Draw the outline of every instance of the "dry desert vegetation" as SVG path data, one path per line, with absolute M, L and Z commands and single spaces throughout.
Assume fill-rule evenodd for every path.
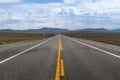
M 78 38 L 90 40 L 101 42 L 111 44 L 120 46 L 120 34 L 118 33 L 96 33 L 98 34 L 94 33 L 86 34 L 88 33 L 84 34 L 66 34 L 66 36 L 68 36 Z
M 53 34 L 45 34 L 31 33 L 7 33 L 1 32 L 0 35 L 0 45 L 5 44 L 13 43 L 18 42 L 25 41 L 23 42 L 27 41 L 31 41 L 44 39 L 54 36 Z

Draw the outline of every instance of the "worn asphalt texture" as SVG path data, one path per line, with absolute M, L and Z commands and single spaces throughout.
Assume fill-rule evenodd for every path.
M 65 75 L 62 79 L 63 80 L 120 80 L 120 59 L 111 55 L 105 53 L 94 49 L 87 46 L 81 44 L 69 39 L 68 37 L 64 36 L 61 35 L 63 49 L 61 52 L 61 57 L 64 61 L 64 65 Z M 55 80 L 57 58 L 58 46 L 58 36 L 55 36 L 50 39 L 45 43 L 20 55 L 16 57 L 1 64 L 0 65 L 0 80 Z M 0 46 L 0 61 L 4 60 L 27 49 L 44 41 L 38 41 L 36 42 L 23 43 L 4 45 L 5 46 Z M 110 51 L 114 54 L 120 55 L 117 53 L 119 52 L 109 50 L 106 48 L 102 48 L 103 50 Z

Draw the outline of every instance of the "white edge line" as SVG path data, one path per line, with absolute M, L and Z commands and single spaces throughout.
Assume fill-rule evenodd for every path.
M 101 49 L 96 47 L 82 42 L 69 38 L 67 39 L 69 39 L 76 42 L 84 45 L 89 47 L 100 51 L 106 53 L 115 57 L 120 58 L 120 56 L 107 51 Z
M 50 40 L 52 40 L 50 39 L 48 40 L 47 40 L 36 45 L 25 50 L 15 55 L 1 61 L 0 60 L 0 64 L 1 64 L 14 58 L 28 51 L 30 51 L 30 50 L 35 48 L 49 41 Z

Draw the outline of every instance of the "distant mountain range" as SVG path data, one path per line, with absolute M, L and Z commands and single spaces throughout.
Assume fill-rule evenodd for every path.
M 110 30 L 102 28 L 90 29 L 92 28 L 86 28 L 88 29 L 75 30 L 69 32 L 72 33 L 120 33 L 120 29 L 114 29 Z
M 91 28 L 84 29 L 76 30 L 70 30 L 66 29 L 54 28 L 50 28 L 44 27 L 40 29 L 34 29 L 20 30 L 16 30 L 8 29 L 4 29 L 0 30 L 0 32 L 14 32 L 27 33 L 60 33 L 58 32 L 63 33 L 120 33 L 120 29 L 116 29 L 110 30 L 102 28 L 91 29 Z
M 0 30 L 0 32 L 16 32 L 29 33 L 60 33 L 58 32 L 62 33 L 70 31 L 66 29 L 54 28 L 50 28 L 44 27 L 40 29 L 34 29 L 20 30 L 16 30 L 8 29 L 4 29 Z

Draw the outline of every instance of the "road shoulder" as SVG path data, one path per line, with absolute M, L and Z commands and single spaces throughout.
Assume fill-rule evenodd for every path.
M 71 37 L 74 39 L 82 42 L 85 43 L 96 46 L 105 48 L 110 49 L 114 51 L 120 52 L 120 46 L 112 45 L 113 44 L 108 44 L 100 42 L 92 41 L 93 40 L 88 40 L 76 38 Z

